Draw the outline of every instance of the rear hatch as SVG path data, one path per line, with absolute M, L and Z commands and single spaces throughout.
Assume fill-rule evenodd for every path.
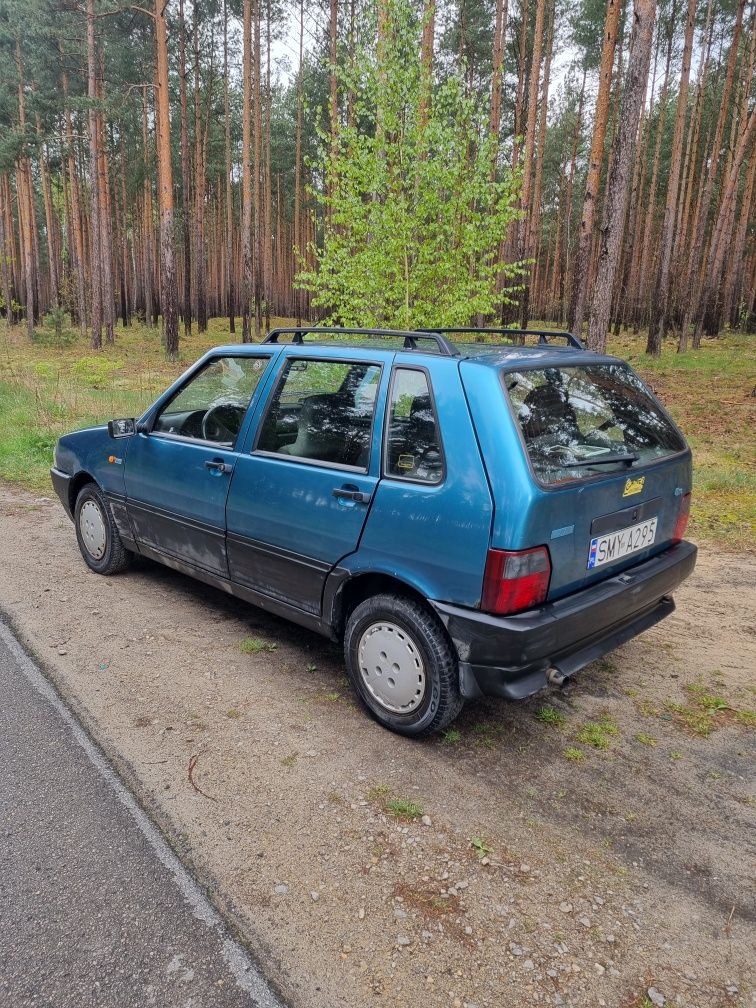
M 681 534 L 678 520 L 688 507 L 691 484 L 691 456 L 681 433 L 638 376 L 622 361 L 593 359 L 588 363 L 522 367 L 502 372 L 503 385 L 536 485 L 520 530 L 523 545 L 547 545 L 552 563 L 548 598 L 555 599 L 631 567 L 664 550 Z

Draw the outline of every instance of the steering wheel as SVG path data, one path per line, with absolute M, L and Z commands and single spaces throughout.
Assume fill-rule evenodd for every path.
M 225 402 L 209 407 L 202 420 L 201 430 L 203 439 L 220 443 L 233 445 L 240 426 L 244 411 L 241 407 L 235 404 Z

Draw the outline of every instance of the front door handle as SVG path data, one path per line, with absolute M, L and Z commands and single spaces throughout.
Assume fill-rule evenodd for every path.
M 333 489 L 332 494 L 335 498 L 362 503 L 369 503 L 372 495 L 361 491 L 342 487 Z
M 213 459 L 211 460 L 206 460 L 204 464 L 207 469 L 221 474 L 230 472 L 232 467 L 227 464 L 221 459 Z

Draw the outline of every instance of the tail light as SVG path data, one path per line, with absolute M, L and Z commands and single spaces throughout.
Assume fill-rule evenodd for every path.
M 678 543 L 683 539 L 688 525 L 690 515 L 691 493 L 689 492 L 682 497 L 680 506 L 672 538 L 673 543 Z
M 489 549 L 484 576 L 481 608 L 486 612 L 503 615 L 529 609 L 546 600 L 551 571 L 551 565 L 548 550 L 544 546 L 522 551 L 510 551 Z

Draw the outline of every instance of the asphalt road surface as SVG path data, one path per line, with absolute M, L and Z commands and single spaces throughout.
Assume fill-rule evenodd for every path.
M 0 1007 L 5 1008 L 124 1008 L 148 1006 L 198 1008 L 282 1008 L 250 957 L 230 935 L 216 912 L 100 753 L 4 624 L 0 622 Z

